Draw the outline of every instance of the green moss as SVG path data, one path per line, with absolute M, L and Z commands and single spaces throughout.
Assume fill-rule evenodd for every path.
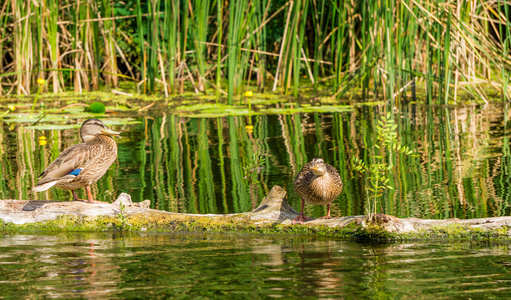
M 411 234 L 412 237 L 424 239 L 425 238 L 446 238 L 463 240 L 472 239 L 476 239 L 477 240 L 493 238 L 502 239 L 502 238 L 509 239 L 508 230 L 510 229 L 506 226 L 490 230 L 482 229 L 483 228 L 465 226 L 460 224 L 450 224 L 448 225 L 440 226 L 436 226 L 426 229 L 420 230 L 419 232 Z
M 258 224 L 253 221 L 249 220 L 248 215 L 242 215 L 234 217 L 201 217 L 177 214 L 136 214 L 128 216 L 119 215 L 116 217 L 105 217 L 89 218 L 70 216 L 62 216 L 54 220 L 49 221 L 17 225 L 10 223 L 0 224 L 0 230 L 19 231 L 29 231 L 33 230 L 42 231 L 95 231 L 99 232 L 108 231 L 121 231 L 142 232 L 146 231 L 159 232 L 189 232 L 202 233 L 206 232 L 221 233 L 249 233 L 272 234 L 294 234 L 299 235 L 308 234 L 344 238 L 348 238 L 353 236 L 353 228 L 350 226 L 342 228 L 330 228 L 322 226 L 306 225 L 296 225 L 292 226 L 273 223 Z
M 159 213 L 143 213 L 128 215 L 121 214 L 115 217 L 100 217 L 94 218 L 70 216 L 63 216 L 54 220 L 20 225 L 16 225 L 12 223 L 0 223 L 0 230 L 9 231 L 58 231 L 70 232 L 74 231 L 97 232 L 117 231 L 130 232 L 169 232 L 192 233 L 245 233 L 258 234 L 313 235 L 342 239 L 371 240 L 438 239 L 473 240 L 509 240 L 508 227 L 504 227 L 492 230 L 487 230 L 465 226 L 458 224 L 452 224 L 444 226 L 437 226 L 412 233 L 390 233 L 377 224 L 364 227 L 356 222 L 352 222 L 346 226 L 333 228 L 319 225 L 284 225 L 277 223 L 257 223 L 249 219 L 248 215 L 242 215 L 231 217 L 199 217 L 190 215 Z
M 387 231 L 381 226 L 377 224 L 370 224 L 365 227 L 359 226 L 353 229 L 353 235 L 359 239 L 379 240 L 382 239 L 391 239 L 398 238 L 398 235 L 394 233 L 390 233 Z

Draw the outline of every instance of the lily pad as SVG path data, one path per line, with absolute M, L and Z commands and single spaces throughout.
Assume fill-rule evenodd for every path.
M 284 102 L 286 100 L 280 99 L 266 99 L 256 98 L 252 98 L 250 101 L 252 105 L 268 105 L 280 103 Z
M 27 126 L 26 129 L 33 130 L 63 130 L 76 128 L 80 128 L 82 124 L 79 123 L 75 124 L 40 124 L 32 126 Z M 138 124 L 142 122 L 131 118 L 127 119 L 114 118 L 112 119 L 102 119 L 103 123 L 108 126 L 125 125 L 127 125 Z
M 273 114 L 285 114 L 306 113 L 311 113 L 316 112 L 321 113 L 344 112 L 353 111 L 353 107 L 348 105 L 343 105 L 339 106 L 311 106 L 295 108 L 273 108 L 265 110 L 266 113 Z
M 80 128 L 81 126 L 81 124 L 37 124 L 39 125 L 30 126 L 26 127 L 26 129 L 31 130 L 45 130 L 49 131 L 54 130 L 64 130 L 69 129 Z
M 368 102 L 364 102 L 356 103 L 357 106 L 376 106 L 385 104 L 385 102 L 383 101 L 366 101 Z
M 201 111 L 209 109 L 215 109 L 219 110 L 224 109 L 233 108 L 233 106 L 223 104 L 209 103 L 203 103 L 201 104 L 197 104 L 181 106 L 176 107 L 175 109 L 179 111 Z
M 178 110 L 178 114 L 183 115 L 189 117 L 222 117 L 226 116 L 247 115 L 255 115 L 260 113 L 248 109 L 247 107 L 233 106 L 221 104 L 215 104 L 207 103 L 205 104 L 199 104 L 187 106 L 180 106 L 175 109 Z M 195 113 L 189 113 L 191 112 L 197 112 Z
M 122 125 L 127 125 L 140 124 L 143 122 L 142 121 L 131 118 L 102 118 L 100 119 L 105 125 L 109 126 Z
M 203 112 L 195 114 L 186 113 L 182 114 L 180 113 L 179 115 L 184 117 L 197 118 L 218 118 L 230 116 L 246 116 L 259 115 L 262 113 L 246 110 L 245 112 L 241 111 L 228 113 L 207 113 Z
M 26 113 L 21 114 L 10 114 L 5 117 L 4 121 L 8 123 L 34 123 L 40 118 L 42 114 L 32 115 Z M 59 122 L 66 122 L 76 117 L 68 114 L 47 114 L 40 122 L 46 123 L 50 122 L 54 123 Z

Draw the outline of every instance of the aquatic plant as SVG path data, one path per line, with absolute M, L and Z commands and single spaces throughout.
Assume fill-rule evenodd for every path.
M 119 79 L 137 82 L 141 93 L 160 94 L 182 93 L 185 89 L 199 93 L 213 87 L 218 98 L 227 95 L 227 104 L 234 104 L 233 99 L 256 81 L 259 91 L 270 89 L 279 93 L 298 95 L 311 86 L 316 93 L 320 84 L 325 86 L 327 94 L 335 98 L 361 91 L 368 100 L 382 97 L 395 108 L 400 98 L 416 98 L 415 89 L 425 90 L 425 102 L 445 104 L 452 100 L 456 101 L 461 90 L 486 102 L 495 90 L 502 99 L 511 99 L 508 86 L 511 63 L 509 59 L 511 12 L 505 2 L 484 0 L 471 1 L 417 0 L 406 2 L 363 0 L 359 2 L 308 0 L 286 1 L 279 0 L 205 1 L 186 2 L 174 0 L 112 2 L 103 0 L 91 1 L 0 1 L 0 88 L 0 93 L 31 94 L 38 76 L 47 78 L 54 93 L 72 88 L 77 92 L 100 89 L 100 84 L 117 87 Z
M 96 101 L 94 102 L 92 102 L 87 108 L 86 106 L 86 111 L 89 111 L 96 114 L 101 114 L 105 113 L 106 109 L 105 105 L 102 102 Z
M 398 138 L 396 130 L 398 126 L 392 118 L 392 114 L 389 112 L 380 118 L 376 127 L 377 131 L 377 142 L 374 146 L 375 153 L 370 157 L 370 162 L 367 163 L 357 157 L 353 157 L 354 170 L 366 175 L 367 179 L 366 185 L 368 201 L 366 209 L 371 221 L 377 212 L 378 204 L 381 204 L 381 199 L 385 192 L 394 188 L 390 182 L 391 173 L 395 163 L 393 159 L 395 153 L 400 153 L 406 155 L 412 155 L 413 153 L 408 146 L 401 145 Z
M 127 213 L 126 205 L 121 201 L 119 204 L 120 209 L 116 212 L 116 223 L 121 231 L 129 230 L 132 225 L 130 224 L 129 217 Z
M 37 83 L 39 86 L 39 88 L 33 103 L 32 107 L 30 111 L 30 115 L 32 115 L 34 109 L 37 101 L 45 83 L 45 80 L 43 78 L 39 78 L 38 80 L 37 78 Z
M 252 155 L 252 159 L 243 167 L 244 176 L 243 179 L 247 182 L 249 186 L 252 203 L 252 209 L 255 209 L 258 201 L 257 196 L 257 192 L 260 183 L 259 179 L 263 166 L 265 159 L 261 155 L 256 152 Z

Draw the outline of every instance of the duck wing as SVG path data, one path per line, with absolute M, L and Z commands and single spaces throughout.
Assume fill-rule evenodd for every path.
M 51 164 L 46 167 L 39 177 L 41 183 L 45 181 L 45 179 L 49 179 L 53 180 L 62 178 L 69 174 L 78 168 L 82 167 L 88 163 L 94 156 L 92 151 L 91 146 L 85 143 L 81 143 L 72 146 L 63 151 Z M 75 174 L 70 176 L 76 176 Z

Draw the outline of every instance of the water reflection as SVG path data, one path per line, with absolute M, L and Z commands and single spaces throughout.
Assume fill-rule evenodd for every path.
M 460 298 L 502 297 L 509 294 L 511 277 L 508 245 L 497 245 L 470 243 L 410 243 L 376 244 L 356 243 L 308 237 L 223 235 L 172 235 L 164 234 L 124 236 L 76 233 L 51 235 L 13 235 L 3 234 L 0 238 L 0 297 L 26 298 L 69 297 L 94 298 L 135 298 L 140 296 L 155 298 L 183 297 L 230 298 L 261 298 L 274 297 L 297 298 L 427 298 L 431 297 Z
M 258 192 L 259 200 L 266 195 L 273 185 L 281 185 L 288 191 L 290 204 L 298 210 L 301 202 L 292 187 L 293 178 L 303 164 L 315 157 L 321 157 L 339 169 L 345 185 L 343 193 L 332 205 L 332 216 L 364 214 L 367 196 L 363 178 L 352 169 L 351 158 L 358 157 L 368 162 L 374 152 L 375 126 L 380 114 L 379 107 L 358 107 L 353 112 L 333 113 L 311 113 L 284 115 L 236 116 L 209 118 L 188 118 L 171 112 L 155 112 L 154 116 L 139 118 L 140 124 L 111 127 L 124 132 L 119 142 L 118 160 L 92 191 L 98 200 L 113 200 L 121 192 L 130 193 L 135 201 L 150 199 L 154 208 L 177 212 L 200 213 L 234 213 L 252 210 L 248 186 L 243 180 L 243 167 L 249 163 L 254 153 L 262 153 L 266 159 Z M 401 217 L 442 218 L 467 218 L 509 215 L 511 161 L 507 117 L 510 109 L 506 106 L 452 108 L 412 106 L 403 108 L 397 121 L 399 135 L 402 141 L 416 152 L 417 156 L 405 157 L 397 155 L 392 158 L 395 163 L 390 184 L 396 188 L 387 193 L 378 210 Z M 38 175 L 61 151 L 78 140 L 77 130 L 35 131 L 0 120 L 0 198 L 27 199 L 71 199 L 69 192 L 56 189 L 38 195 L 30 191 Z M 327 211 L 325 207 L 307 205 L 306 215 L 321 216 Z M 39 136 L 46 136 L 47 144 L 41 146 L 38 142 Z M 254 126 L 253 132 L 245 127 L 249 124 Z

